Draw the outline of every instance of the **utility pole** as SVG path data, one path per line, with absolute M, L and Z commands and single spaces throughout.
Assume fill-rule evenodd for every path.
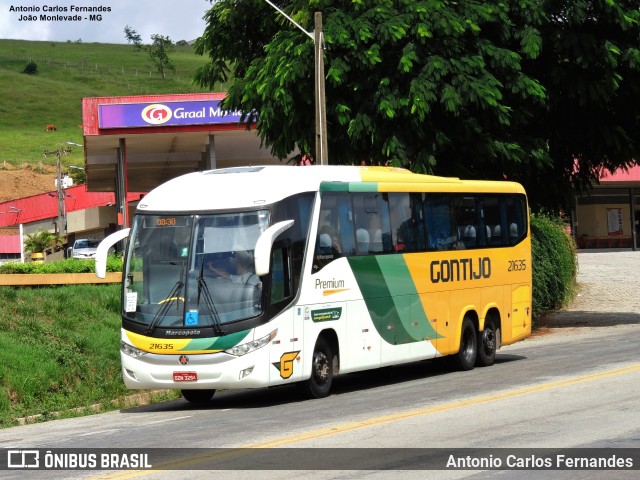
M 63 237 L 66 236 L 66 213 L 62 181 L 61 164 L 61 157 L 71 152 L 71 148 L 67 147 L 68 148 L 59 148 L 53 151 L 46 151 L 42 154 L 46 157 L 56 155 L 56 178 L 58 214 L 58 219 L 56 227 L 56 235 Z
M 314 85 L 315 109 L 316 113 L 315 117 L 316 129 L 316 164 L 324 165 L 328 165 L 328 151 L 326 113 L 325 82 L 324 67 L 324 44 L 322 14 L 321 12 L 315 12 L 314 17 L 314 33 L 307 32 L 304 28 L 271 1 L 265 0 L 265 1 L 299 29 L 314 41 L 315 78 Z
M 315 91 L 316 113 L 316 153 L 320 165 L 328 165 L 328 149 L 326 129 L 327 124 L 326 119 L 325 77 L 324 72 L 324 51 L 323 24 L 321 12 L 315 12 L 314 19 L 314 36 L 315 58 Z

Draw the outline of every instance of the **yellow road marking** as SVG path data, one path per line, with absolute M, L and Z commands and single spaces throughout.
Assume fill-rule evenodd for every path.
M 215 460 L 229 458 L 243 454 L 243 449 L 254 448 L 273 448 L 314 439 L 407 419 L 473 406 L 480 405 L 530 394 L 604 379 L 640 371 L 640 364 L 634 364 L 629 366 L 588 375 L 550 382 L 494 394 L 461 400 L 439 405 L 379 416 L 283 437 L 245 445 L 241 447 L 226 449 L 222 452 L 218 452 L 192 456 L 178 460 L 155 465 L 156 470 L 132 471 L 120 471 L 93 478 L 104 480 L 127 479 L 148 475 L 165 470 L 188 469 L 187 467 Z

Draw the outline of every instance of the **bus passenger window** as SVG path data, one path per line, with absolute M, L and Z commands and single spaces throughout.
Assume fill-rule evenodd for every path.
M 425 218 L 428 240 L 428 250 L 451 250 L 455 248 L 458 240 L 455 225 L 454 206 L 455 196 L 447 194 L 425 194 L 424 205 Z
M 514 245 L 527 235 L 527 227 L 525 221 L 527 215 L 526 208 L 527 208 L 523 197 L 508 197 L 506 202 L 509 245 Z
M 471 196 L 464 196 L 456 199 L 456 213 L 457 231 L 459 243 L 458 248 L 475 248 L 478 244 L 478 240 L 480 236 L 478 233 L 478 221 L 475 203 L 475 197 Z
M 376 193 L 354 193 L 352 196 L 354 223 L 356 231 L 356 255 L 380 254 L 392 251 L 389 224 L 388 203 L 386 199 L 386 194 Z
M 392 240 L 395 251 L 407 251 L 412 252 L 424 250 L 423 231 L 424 231 L 422 217 L 421 200 L 420 196 L 407 193 L 389 193 L 390 217 Z
M 288 254 L 286 248 L 274 248 L 272 255 L 272 265 L 271 286 L 270 299 L 272 304 L 283 300 L 291 296 L 290 288 L 289 273 L 287 266 L 287 262 Z
M 487 196 L 483 198 L 482 205 L 483 219 L 486 227 L 487 243 L 488 246 L 499 246 L 507 244 L 503 241 L 502 230 L 502 213 L 504 206 L 504 199 L 496 196 Z
M 335 259 L 342 256 L 342 250 L 337 237 L 331 228 L 327 225 L 320 227 L 316 242 L 315 252 L 313 266 L 313 270 L 315 271 L 319 270 Z

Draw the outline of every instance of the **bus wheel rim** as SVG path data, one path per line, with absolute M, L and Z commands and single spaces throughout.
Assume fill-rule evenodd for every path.
M 495 351 L 496 347 L 496 336 L 493 330 L 489 329 L 485 329 L 483 333 L 483 347 L 486 354 L 491 355 Z
M 322 352 L 317 352 L 314 356 L 314 371 L 313 373 L 314 377 L 319 384 L 326 382 L 329 376 L 329 361 L 327 356 Z

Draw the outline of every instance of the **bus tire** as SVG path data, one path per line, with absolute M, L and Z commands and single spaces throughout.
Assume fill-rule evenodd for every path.
M 327 397 L 329 395 L 333 379 L 333 360 L 334 354 L 328 342 L 323 337 L 319 337 L 316 344 L 313 355 L 312 364 L 311 375 L 309 379 L 301 383 L 300 386 L 304 394 L 309 397 L 315 399 Z
M 493 320 L 487 319 L 485 322 L 484 330 L 482 332 L 478 332 L 477 341 L 477 348 L 478 350 L 476 362 L 476 366 L 483 367 L 494 365 L 497 346 L 497 332 Z
M 475 365 L 477 354 L 477 339 L 476 330 L 472 321 L 469 317 L 465 317 L 462 324 L 459 351 L 452 358 L 454 366 L 457 370 L 466 371 L 473 369 Z
M 182 395 L 188 402 L 193 403 L 205 403 L 211 400 L 215 393 L 216 389 L 210 389 L 208 390 L 181 390 Z

